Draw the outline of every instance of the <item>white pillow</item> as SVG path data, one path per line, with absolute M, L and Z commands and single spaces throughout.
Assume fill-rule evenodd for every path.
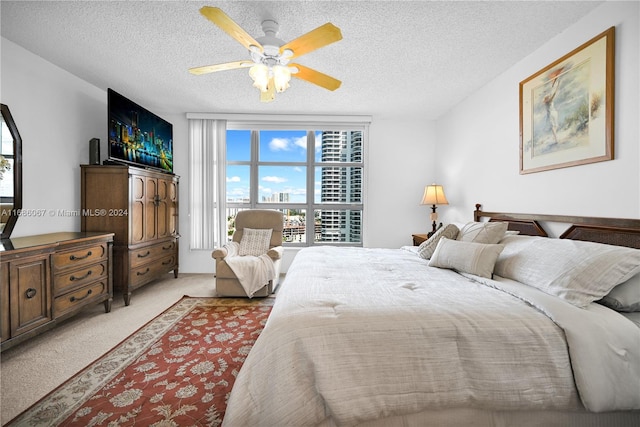
M 487 278 L 491 278 L 493 273 L 495 263 L 504 246 L 496 244 L 485 244 L 452 240 L 442 237 L 439 241 L 433 254 L 428 264 L 430 266 L 455 270 L 459 272 L 464 272 Z
M 434 252 L 439 241 L 442 237 L 454 240 L 457 236 L 459 231 L 458 227 L 452 224 L 449 224 L 445 226 L 440 228 L 429 238 L 421 244 L 418 248 L 417 252 L 419 256 L 425 259 L 430 259 Z
M 505 238 L 510 236 L 519 235 L 520 232 L 516 230 L 506 230 L 505 232 L 498 243 L 499 243 Z
M 605 296 L 600 300 L 598 302 L 614 310 L 621 312 L 640 312 L 640 274 L 636 274 L 635 276 L 623 283 L 616 286 Z
M 269 249 L 270 242 L 272 233 L 272 229 L 258 229 L 244 228 L 242 237 L 239 246 L 239 255 L 243 256 L 246 255 L 259 256 L 265 254 Z
M 495 264 L 495 274 L 535 287 L 546 293 L 557 296 L 578 307 L 584 307 L 608 294 L 615 286 L 624 282 L 640 271 L 640 250 L 590 242 L 530 236 L 509 236 L 500 241 L 505 247 Z
M 508 222 L 470 222 L 460 229 L 460 232 L 458 233 L 457 240 L 462 241 L 489 244 L 497 244 L 504 236 L 508 226 Z

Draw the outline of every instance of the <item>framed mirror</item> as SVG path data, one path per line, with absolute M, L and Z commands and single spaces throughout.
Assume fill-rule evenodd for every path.
M 16 223 L 22 208 L 22 141 L 16 125 L 12 117 L 8 106 L 4 104 L 0 104 L 1 115 L 0 130 L 0 220 L 1 239 L 8 239 Z

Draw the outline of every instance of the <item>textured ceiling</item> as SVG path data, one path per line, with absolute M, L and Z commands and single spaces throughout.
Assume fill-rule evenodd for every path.
M 364 114 L 376 116 L 414 116 L 435 119 L 586 14 L 602 2 L 450 1 L 296 1 L 125 1 L 11 1 L 1 0 L 1 30 L 2 36 L 100 88 L 110 87 L 155 112 L 164 113 L 202 112 L 324 114 Z M 261 103 L 245 68 L 195 77 L 186 71 L 191 67 L 248 59 L 248 51 L 202 16 L 198 9 L 204 5 L 218 6 L 255 38 L 262 37 L 261 22 L 269 17 L 280 23 L 279 38 L 289 41 L 327 22 L 331 22 L 342 30 L 343 40 L 298 58 L 297 62 L 342 80 L 342 87 L 332 92 L 294 78 L 290 88 L 270 103 Z

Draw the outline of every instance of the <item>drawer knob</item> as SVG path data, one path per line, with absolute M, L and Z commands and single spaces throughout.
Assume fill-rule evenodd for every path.
M 90 288 L 87 292 L 87 293 L 85 296 L 76 298 L 75 296 L 71 296 L 69 300 L 72 302 L 80 301 L 86 298 L 90 295 L 92 294 L 92 290 Z
M 74 255 L 70 255 L 69 259 L 73 261 L 76 260 L 80 260 L 85 259 L 92 255 L 92 253 L 91 251 L 87 251 L 89 252 L 84 256 L 82 256 L 78 257 Z
M 150 255 L 150 251 L 148 251 L 144 254 L 137 254 L 138 258 L 144 258 Z
M 137 276 L 141 276 L 147 274 L 150 270 L 149 268 L 145 268 L 147 269 L 143 272 L 140 271 L 136 272 Z
M 26 298 L 28 299 L 32 299 L 37 294 L 37 290 L 34 288 L 28 288 L 25 293 Z

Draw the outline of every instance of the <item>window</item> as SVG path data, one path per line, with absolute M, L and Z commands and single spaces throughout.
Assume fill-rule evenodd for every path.
M 276 209 L 282 211 L 285 219 L 283 240 L 286 246 L 308 246 L 316 244 L 362 245 L 363 185 L 364 180 L 363 145 L 364 128 L 351 129 L 324 127 L 312 129 L 298 126 L 288 126 L 278 129 L 228 123 L 226 138 L 226 213 L 229 237 L 233 233 L 234 217 L 240 209 Z

